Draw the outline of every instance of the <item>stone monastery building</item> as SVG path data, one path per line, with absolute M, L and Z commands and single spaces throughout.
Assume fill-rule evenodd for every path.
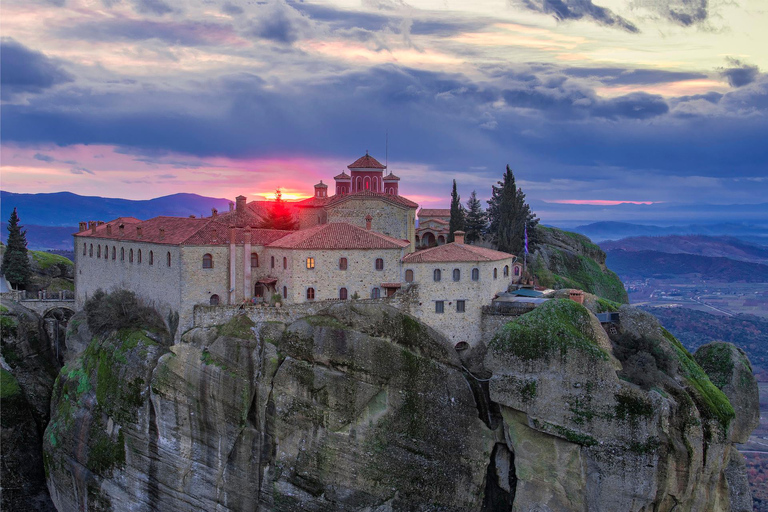
M 419 291 L 409 312 L 455 341 L 477 342 L 482 308 L 521 276 L 521 265 L 512 254 L 465 244 L 460 231 L 455 242 L 416 250 L 420 240 L 437 243 L 436 229 L 420 229 L 422 237 L 417 238 L 415 226 L 417 204 L 399 195 L 399 177 L 384 173 L 387 168 L 366 153 L 335 178 L 335 194 L 328 196 L 328 184 L 318 183 L 312 197 L 292 204 L 299 226 L 299 231 L 261 230 L 264 202 L 246 203 L 246 197 L 239 195 L 228 213 L 213 211 L 209 218 L 158 217 L 144 221 L 126 216 L 107 222 L 81 222 L 79 232 L 75 234 L 75 295 L 79 307 L 97 290 L 128 289 L 152 303 L 165 316 L 169 310 L 178 311 L 180 319 L 177 336 L 193 326 L 195 305 L 233 305 L 280 301 L 284 305 L 329 300 L 374 299 L 392 296 L 405 288 Z

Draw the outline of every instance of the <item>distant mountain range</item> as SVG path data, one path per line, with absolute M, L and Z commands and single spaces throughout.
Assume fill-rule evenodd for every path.
M 657 236 L 651 237 L 645 236 L 625 238 L 617 241 L 604 241 L 599 244 L 602 249 L 607 252 L 620 251 L 634 252 L 639 251 L 652 251 L 673 254 L 686 254 L 718 258 L 726 258 L 746 262 L 768 264 L 768 246 L 749 243 L 737 238 L 722 236 L 717 237 L 700 235 L 673 235 L 669 236 Z
M 755 224 L 733 223 L 699 224 L 669 226 L 647 225 L 620 222 L 604 221 L 570 228 L 570 230 L 586 235 L 596 242 L 607 240 L 617 240 L 629 237 L 656 237 L 670 235 L 693 235 L 728 236 L 763 245 L 768 245 L 768 226 Z
M 606 252 L 607 256 L 606 265 L 623 279 L 652 277 L 661 278 L 691 274 L 700 274 L 702 278 L 718 281 L 738 281 L 754 283 L 768 282 L 768 265 L 739 261 L 723 257 L 711 257 L 680 253 L 674 254 L 655 251 L 635 251 L 613 250 Z
M 181 193 L 148 200 L 132 200 L 100 197 L 96 196 L 82 196 L 68 192 L 31 194 L 18 194 L 0 190 L 0 220 L 7 221 L 16 206 L 22 224 L 29 226 L 57 226 L 77 229 L 79 221 L 98 220 L 111 220 L 120 216 L 132 216 L 143 220 L 162 215 L 181 216 L 210 214 L 213 207 L 223 211 L 228 210 L 231 200 L 206 197 L 194 194 Z

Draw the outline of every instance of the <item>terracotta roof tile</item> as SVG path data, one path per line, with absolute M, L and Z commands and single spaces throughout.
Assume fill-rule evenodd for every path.
M 383 181 L 400 181 L 400 178 L 397 176 L 391 173 L 390 174 L 383 177 Z
M 397 249 L 408 247 L 410 242 L 391 237 L 346 223 L 329 223 L 294 232 L 268 245 L 272 247 L 298 249 Z
M 423 208 L 419 211 L 418 215 L 420 219 L 424 217 L 450 217 L 450 209 L 427 209 Z
M 410 208 L 418 208 L 418 204 L 402 196 L 387 194 L 368 190 L 366 191 L 361 191 L 348 194 L 338 195 L 332 196 L 327 204 L 329 206 L 335 205 L 348 200 L 372 198 L 379 198 L 389 203 Z
M 327 197 L 316 197 L 312 197 L 290 204 L 293 206 L 301 208 L 306 207 L 321 207 L 326 205 L 335 196 Z
M 455 262 L 496 261 L 514 257 L 514 255 L 507 253 L 481 247 L 464 244 L 451 243 L 426 249 L 406 255 L 403 259 L 403 263 Z
M 166 244 L 180 244 L 212 221 L 210 218 L 189 218 L 160 216 L 146 221 L 130 218 L 119 218 L 97 227 L 93 234 L 91 230 L 75 233 L 75 236 L 123 241 L 139 241 Z M 141 227 L 141 236 L 139 236 L 137 227 Z M 122 232 L 119 228 L 120 224 L 124 225 Z M 108 229 L 111 230 L 111 234 L 107 234 Z M 161 236 L 161 229 L 164 230 Z
M 351 178 L 351 176 L 347 174 L 344 171 L 340 174 L 335 176 L 334 179 L 335 180 L 350 180 Z
M 365 155 L 354 162 L 347 167 L 350 169 L 383 169 L 387 168 L 379 162 L 377 160 L 366 153 Z

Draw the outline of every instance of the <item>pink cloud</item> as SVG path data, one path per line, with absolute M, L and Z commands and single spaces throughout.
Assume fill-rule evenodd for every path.
M 544 202 L 549 203 L 563 204 L 582 205 L 612 206 L 623 204 L 648 205 L 660 203 L 657 201 L 640 201 L 618 200 L 589 200 L 567 199 L 561 200 L 544 200 Z

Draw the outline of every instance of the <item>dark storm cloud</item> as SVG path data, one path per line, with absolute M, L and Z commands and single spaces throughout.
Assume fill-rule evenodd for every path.
M 107 20 L 95 22 L 91 21 L 66 27 L 59 30 L 58 35 L 64 38 L 98 41 L 140 41 L 152 39 L 157 39 L 173 45 L 188 46 L 202 46 L 218 44 L 235 35 L 232 25 L 206 22 L 162 22 L 142 19 L 114 18 Z
M 615 14 L 609 9 L 595 5 L 591 0 L 522 0 L 524 6 L 532 10 L 546 14 L 550 14 L 559 20 L 570 20 L 589 19 L 603 25 L 619 28 L 634 33 L 639 32 L 638 28 L 629 21 Z
M 8 100 L 21 93 L 39 93 L 56 85 L 73 81 L 73 77 L 61 68 L 60 64 L 42 53 L 29 49 L 11 38 L 1 38 L 0 43 L 0 84 L 2 88 L 2 100 Z
M 260 6 L 256 18 L 252 21 L 249 34 L 255 37 L 287 45 L 295 42 L 311 32 L 312 28 L 309 19 L 295 8 L 281 1 Z
M 567 75 L 572 77 L 589 78 L 595 78 L 607 85 L 642 85 L 673 82 L 677 81 L 686 80 L 707 78 L 707 75 L 702 73 L 682 72 L 676 72 L 660 70 L 644 69 L 606 68 L 568 68 L 562 71 Z
M 749 65 L 737 59 L 728 58 L 729 63 L 732 67 L 726 68 L 721 71 L 721 76 L 727 79 L 728 83 L 733 87 L 741 87 L 749 84 L 755 81 L 759 74 L 759 68 L 756 66 Z
M 172 12 L 175 10 L 162 0 L 134 0 L 134 4 L 139 13 L 149 13 L 161 16 Z
M 650 9 L 668 20 L 679 25 L 686 27 L 701 23 L 707 20 L 709 16 L 709 0 L 636 0 L 634 6 Z

